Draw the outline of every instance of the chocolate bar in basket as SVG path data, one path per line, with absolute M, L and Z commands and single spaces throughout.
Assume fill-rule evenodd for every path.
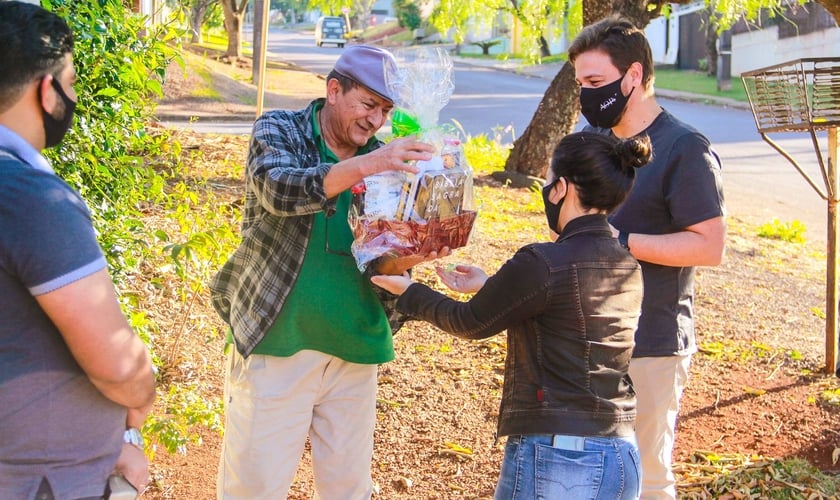
M 472 173 L 468 170 L 442 169 L 424 171 L 416 175 L 412 181 L 405 183 L 394 217 L 380 217 L 376 212 L 352 218 L 351 225 L 354 234 L 353 253 L 361 269 L 371 260 L 379 256 L 404 256 L 416 254 L 426 254 L 447 247 L 452 249 L 466 246 L 477 215 L 472 205 Z
M 467 182 L 471 180 L 471 172 L 463 170 L 448 169 L 420 172 L 411 184 L 407 184 L 408 192 L 405 197 L 404 205 L 398 214 L 398 219 L 416 221 L 428 221 L 435 218 L 444 219 L 451 217 L 460 213 L 464 204 Z

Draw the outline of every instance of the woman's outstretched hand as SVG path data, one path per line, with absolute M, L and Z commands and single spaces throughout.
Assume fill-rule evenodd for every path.
M 462 293 L 474 293 L 481 289 L 488 278 L 485 272 L 478 267 L 459 264 L 452 267 L 446 267 L 436 266 L 436 272 L 445 285 L 452 290 Z
M 451 252 L 450 247 L 444 247 L 439 251 L 433 251 L 426 254 L 414 254 L 406 256 L 396 257 L 384 257 L 377 259 L 376 270 L 377 274 L 382 275 L 402 275 L 408 270 L 419 264 L 441 258 L 447 257 Z

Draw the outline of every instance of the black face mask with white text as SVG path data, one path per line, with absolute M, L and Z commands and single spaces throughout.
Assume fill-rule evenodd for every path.
M 580 88 L 580 96 L 581 112 L 589 123 L 594 127 L 607 128 L 612 128 L 619 122 L 627 103 L 635 88 L 635 86 L 626 97 L 622 94 L 621 85 L 624 75 L 615 81 L 603 86 L 595 88 Z

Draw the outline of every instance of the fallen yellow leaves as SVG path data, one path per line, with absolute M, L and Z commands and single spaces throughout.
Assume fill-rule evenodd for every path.
M 698 451 L 693 454 L 691 462 L 675 464 L 673 468 L 676 477 L 681 499 L 721 499 L 726 500 L 768 498 L 799 498 L 811 500 L 828 500 L 837 498 L 833 482 L 803 460 L 776 460 L 754 455 L 750 456 L 739 454 L 718 454 L 707 451 Z M 840 448 L 834 454 L 840 457 Z
M 443 446 L 439 447 L 438 452 L 441 455 L 451 455 L 462 460 L 470 460 L 474 459 L 472 450 L 452 442 L 445 442 Z
M 760 396 L 765 394 L 766 390 L 749 387 L 744 387 L 744 392 L 752 396 Z

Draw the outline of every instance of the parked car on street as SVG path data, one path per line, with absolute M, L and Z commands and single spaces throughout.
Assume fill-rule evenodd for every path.
M 324 43 L 335 43 L 339 48 L 343 48 L 345 44 L 347 31 L 345 21 L 343 17 L 333 16 L 322 16 L 317 20 L 315 28 L 315 42 L 318 47 L 322 47 Z

